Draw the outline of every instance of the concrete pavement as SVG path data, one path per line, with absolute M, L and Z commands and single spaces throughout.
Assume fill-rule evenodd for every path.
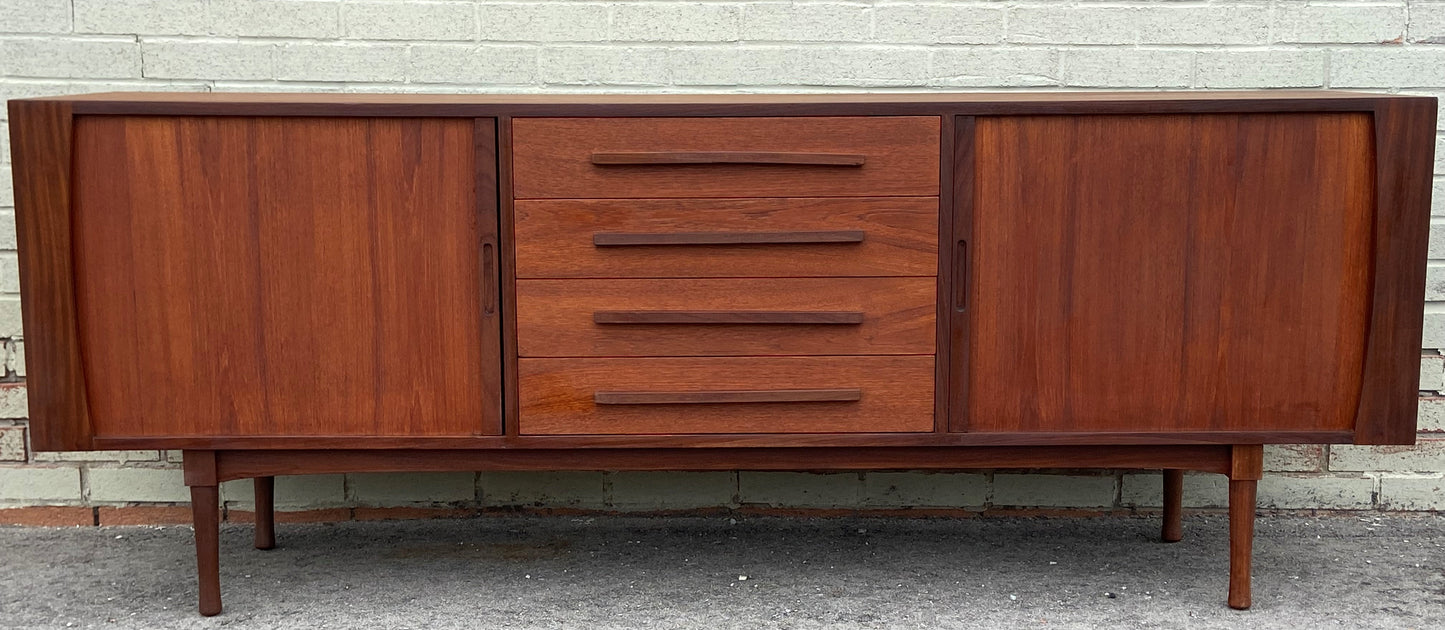
M 1226 522 L 1223 513 L 1187 516 L 1183 543 L 1157 543 L 1157 517 L 920 519 L 728 517 L 498 516 L 453 520 L 280 524 L 277 550 L 252 550 L 248 525 L 222 527 L 223 615 L 207 619 L 196 615 L 193 551 L 189 527 L 0 528 L 0 628 L 802 628 L 1445 628 L 1445 516 L 1263 516 L 1257 524 L 1254 610 L 1239 613 L 1224 606 L 1227 569 Z

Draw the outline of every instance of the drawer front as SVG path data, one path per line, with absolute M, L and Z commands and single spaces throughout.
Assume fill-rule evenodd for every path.
M 938 194 L 940 118 L 928 116 L 903 117 L 661 118 L 520 118 L 513 121 L 514 197 L 519 198 L 779 197 L 786 196 L 933 196 Z
M 523 357 L 815 355 L 873 354 L 933 354 L 935 337 L 935 278 L 784 278 L 750 279 L 699 279 L 520 280 L 516 283 L 518 352 Z
M 651 434 L 925 432 L 933 429 L 933 356 L 898 356 L 886 357 L 653 358 L 521 359 L 519 379 L 520 397 L 519 427 L 521 434 Z
M 937 273 L 937 198 L 901 198 L 683 199 L 621 200 L 528 200 L 515 203 L 516 265 L 518 278 L 612 277 L 686 277 L 891 276 L 931 276 Z

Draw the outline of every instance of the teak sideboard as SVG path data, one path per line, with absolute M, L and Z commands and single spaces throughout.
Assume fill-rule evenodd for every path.
M 257 548 L 273 546 L 273 476 L 363 471 L 1128 468 L 1165 470 L 1164 539 L 1178 540 L 1182 470 L 1229 475 L 1230 606 L 1248 608 L 1255 497 L 1263 443 L 1411 444 L 1414 438 L 1436 99 L 1320 91 L 1270 92 L 566 96 L 247 94 L 100 94 L 9 102 L 33 441 L 38 450 L 181 449 L 193 503 L 202 614 L 219 613 L 218 482 L 255 478 Z

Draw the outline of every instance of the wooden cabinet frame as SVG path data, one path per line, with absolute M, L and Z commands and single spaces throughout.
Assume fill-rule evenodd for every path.
M 1248 566 L 1255 486 L 1261 472 L 1261 443 L 1411 444 L 1414 434 L 1436 103 L 1433 98 L 1334 92 L 1270 92 L 779 95 L 556 96 L 253 94 L 109 94 L 18 100 L 9 103 L 33 442 L 39 450 L 184 449 L 187 484 L 193 493 L 202 584 L 202 613 L 220 611 L 216 512 L 219 481 L 257 478 L 257 547 L 274 545 L 270 482 L 273 475 L 366 471 L 519 470 L 624 470 L 933 469 L 1094 467 L 1166 469 L 1164 539 L 1178 540 L 1180 469 L 1228 475 L 1231 507 L 1231 606 L 1249 607 Z M 634 117 L 931 116 L 940 121 L 938 270 L 933 431 L 924 433 L 637 435 L 519 435 L 517 325 L 514 226 L 513 119 L 524 117 Z M 226 435 L 96 436 L 88 394 L 97 376 L 84 371 L 76 294 L 72 204 L 76 117 L 97 116 L 442 117 L 476 119 L 475 183 L 480 203 L 497 204 L 498 225 L 479 241 L 484 309 L 501 321 L 486 334 L 502 351 L 487 380 L 501 386 L 480 394 L 500 410 L 501 434 L 464 436 Z M 1368 310 L 1359 402 L 1351 431 L 969 432 L 966 415 L 971 311 L 987 306 L 966 303 L 972 230 L 974 134 L 979 116 L 1302 113 L 1351 112 L 1369 115 L 1373 131 L 1375 196 L 1368 257 Z

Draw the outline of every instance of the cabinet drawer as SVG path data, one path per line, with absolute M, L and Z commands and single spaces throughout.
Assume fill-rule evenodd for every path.
M 743 355 L 932 354 L 935 340 L 935 278 L 728 278 L 706 279 L 518 280 L 517 285 L 517 328 L 519 355 L 527 357 L 621 356 L 738 356 Z
M 938 198 L 666 199 L 636 200 L 528 200 L 515 203 L 516 265 L 518 277 L 549 278 L 584 277 L 644 277 L 931 276 L 937 273 Z
M 519 427 L 522 434 L 674 434 L 735 433 L 925 432 L 933 430 L 933 356 L 903 356 L 895 357 L 820 357 L 521 359 Z
M 938 195 L 940 124 L 938 116 L 893 117 L 523 118 L 513 120 L 514 197 L 520 198 L 774 197 L 789 196 L 927 196 Z

